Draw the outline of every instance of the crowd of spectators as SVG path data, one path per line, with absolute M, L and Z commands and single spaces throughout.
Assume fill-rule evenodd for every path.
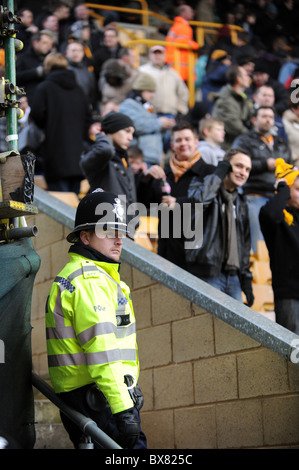
M 274 196 L 275 160 L 281 156 L 289 166 L 298 161 L 299 121 L 296 79 L 299 75 L 299 32 L 296 26 L 299 15 L 299 1 L 284 0 L 235 1 L 231 0 L 165 1 L 155 0 L 147 2 L 150 10 L 173 20 L 172 25 L 150 16 L 150 24 L 156 28 L 155 40 L 188 44 L 196 55 L 194 71 L 195 104 L 189 107 L 190 92 L 186 72 L 186 49 L 180 49 L 176 58 L 170 45 L 157 44 L 147 48 L 147 54 L 137 57 L 135 49 L 121 43 L 118 25 L 123 22 L 141 24 L 141 17 L 135 13 L 125 13 L 112 10 L 95 11 L 105 17 L 101 26 L 84 4 L 73 0 L 37 2 L 16 0 L 16 10 L 23 23 L 16 25 L 17 36 L 24 44 L 24 48 L 16 53 L 16 82 L 26 93 L 26 123 L 20 121 L 20 134 L 27 125 L 38 131 L 43 133 L 39 146 L 33 146 L 28 139 L 21 150 L 34 150 L 37 157 L 37 171 L 45 177 L 48 188 L 79 192 L 80 181 L 87 177 L 92 185 L 100 167 L 96 168 L 96 158 L 91 159 L 95 168 L 86 165 L 88 155 L 98 156 L 101 142 L 108 144 L 101 123 L 104 116 L 115 117 L 123 123 L 127 115 L 134 132 L 124 145 L 132 149 L 132 157 L 120 150 L 118 132 L 124 132 L 123 127 L 109 134 L 114 135 L 107 157 L 115 171 L 125 175 L 132 162 L 136 164 L 133 148 L 141 158 L 138 169 L 130 172 L 130 193 L 136 203 L 141 193 L 137 182 L 150 176 L 150 193 L 154 200 L 162 200 L 162 192 L 154 190 L 166 176 L 170 178 L 171 195 L 164 196 L 164 204 L 172 208 L 178 194 L 181 202 L 194 200 L 194 194 L 203 195 L 202 191 L 188 193 L 189 184 L 194 176 L 200 182 L 225 159 L 231 149 L 239 149 L 236 159 L 251 158 L 250 171 L 234 189 L 248 198 L 251 246 L 255 252 L 257 239 L 264 239 L 259 226 L 259 208 Z M 203 47 L 199 47 L 191 20 L 222 23 L 217 35 L 208 36 Z M 177 248 L 177 241 L 173 253 L 164 256 L 179 264 L 178 257 L 185 254 Z M 231 39 L 230 24 L 242 27 L 235 42 Z M 229 164 L 222 176 L 224 186 L 230 187 Z M 126 2 L 126 8 L 141 8 L 139 2 Z M 203 173 L 198 172 L 200 158 L 208 166 Z M 122 2 L 111 0 L 104 5 L 123 6 Z M 1 139 L 1 151 L 5 151 L 4 139 Z M 172 245 L 169 241 L 168 246 L 161 251 L 166 253 Z M 113 180 L 108 189 L 114 193 Z M 176 160 L 174 151 L 183 156 Z M 0 126 L 3 135 L 3 117 Z M 184 185 L 178 186 L 183 177 Z M 190 146 L 187 153 L 183 147 Z

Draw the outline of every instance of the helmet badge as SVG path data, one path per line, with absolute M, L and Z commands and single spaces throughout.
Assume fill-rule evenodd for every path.
M 115 213 L 117 218 L 122 222 L 123 221 L 125 217 L 125 213 L 124 208 L 122 204 L 120 199 L 119 198 L 115 198 L 115 204 L 113 204 L 114 208 L 112 212 L 114 212 Z

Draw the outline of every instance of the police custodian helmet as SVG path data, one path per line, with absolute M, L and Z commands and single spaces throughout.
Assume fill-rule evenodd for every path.
M 121 201 L 117 195 L 98 188 L 91 193 L 87 194 L 80 202 L 77 208 L 75 220 L 75 226 L 71 233 L 66 238 L 68 242 L 73 243 L 79 241 L 79 237 L 80 231 L 95 228 L 106 230 L 115 230 L 127 233 L 126 215 L 123 203 Z

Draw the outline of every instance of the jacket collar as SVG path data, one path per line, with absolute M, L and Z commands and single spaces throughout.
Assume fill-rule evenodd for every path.
M 71 246 L 69 250 L 69 253 L 75 253 L 93 261 L 97 261 L 114 264 L 120 264 L 109 258 L 98 251 L 88 246 L 82 245 L 78 243 Z

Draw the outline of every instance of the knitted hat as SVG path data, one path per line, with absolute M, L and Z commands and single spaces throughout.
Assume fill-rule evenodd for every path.
M 254 74 L 255 72 L 260 73 L 265 73 L 269 74 L 270 69 L 269 67 L 269 63 L 266 59 L 262 59 L 260 58 L 255 61 Z
M 218 61 L 216 60 L 220 60 L 220 61 L 228 57 L 228 52 L 224 50 L 219 49 L 215 49 L 212 53 L 211 56 L 211 60 Z
M 124 114 L 115 111 L 111 111 L 102 118 L 101 124 L 102 130 L 107 134 L 112 134 L 117 132 L 120 130 L 125 129 L 129 127 L 134 127 L 134 124 L 130 117 Z
M 275 175 L 277 180 L 283 178 L 285 179 L 288 185 L 288 186 L 292 186 L 295 180 L 299 175 L 299 170 L 291 164 L 287 164 L 282 158 L 278 158 L 275 162 Z
M 80 202 L 77 208 L 75 220 L 75 226 L 71 233 L 67 237 L 67 242 L 74 243 L 79 241 L 80 237 L 79 238 L 80 231 L 94 228 L 99 229 L 107 230 L 111 229 L 127 233 L 126 214 L 125 210 L 118 196 L 109 192 L 106 192 L 100 188 L 99 188 L 94 191 L 86 195 Z
M 276 169 L 275 172 L 276 180 L 282 179 L 282 178 L 286 180 L 286 182 L 289 187 L 294 183 L 295 179 L 299 176 L 299 172 L 297 168 L 292 165 L 286 163 L 282 158 L 277 158 L 275 164 Z M 285 209 L 283 211 L 285 220 L 288 225 L 292 225 L 293 223 L 293 215 Z
M 155 91 L 156 89 L 156 83 L 154 79 L 148 74 L 144 73 L 140 73 L 142 74 L 139 74 L 133 85 L 133 90 L 146 91 Z

